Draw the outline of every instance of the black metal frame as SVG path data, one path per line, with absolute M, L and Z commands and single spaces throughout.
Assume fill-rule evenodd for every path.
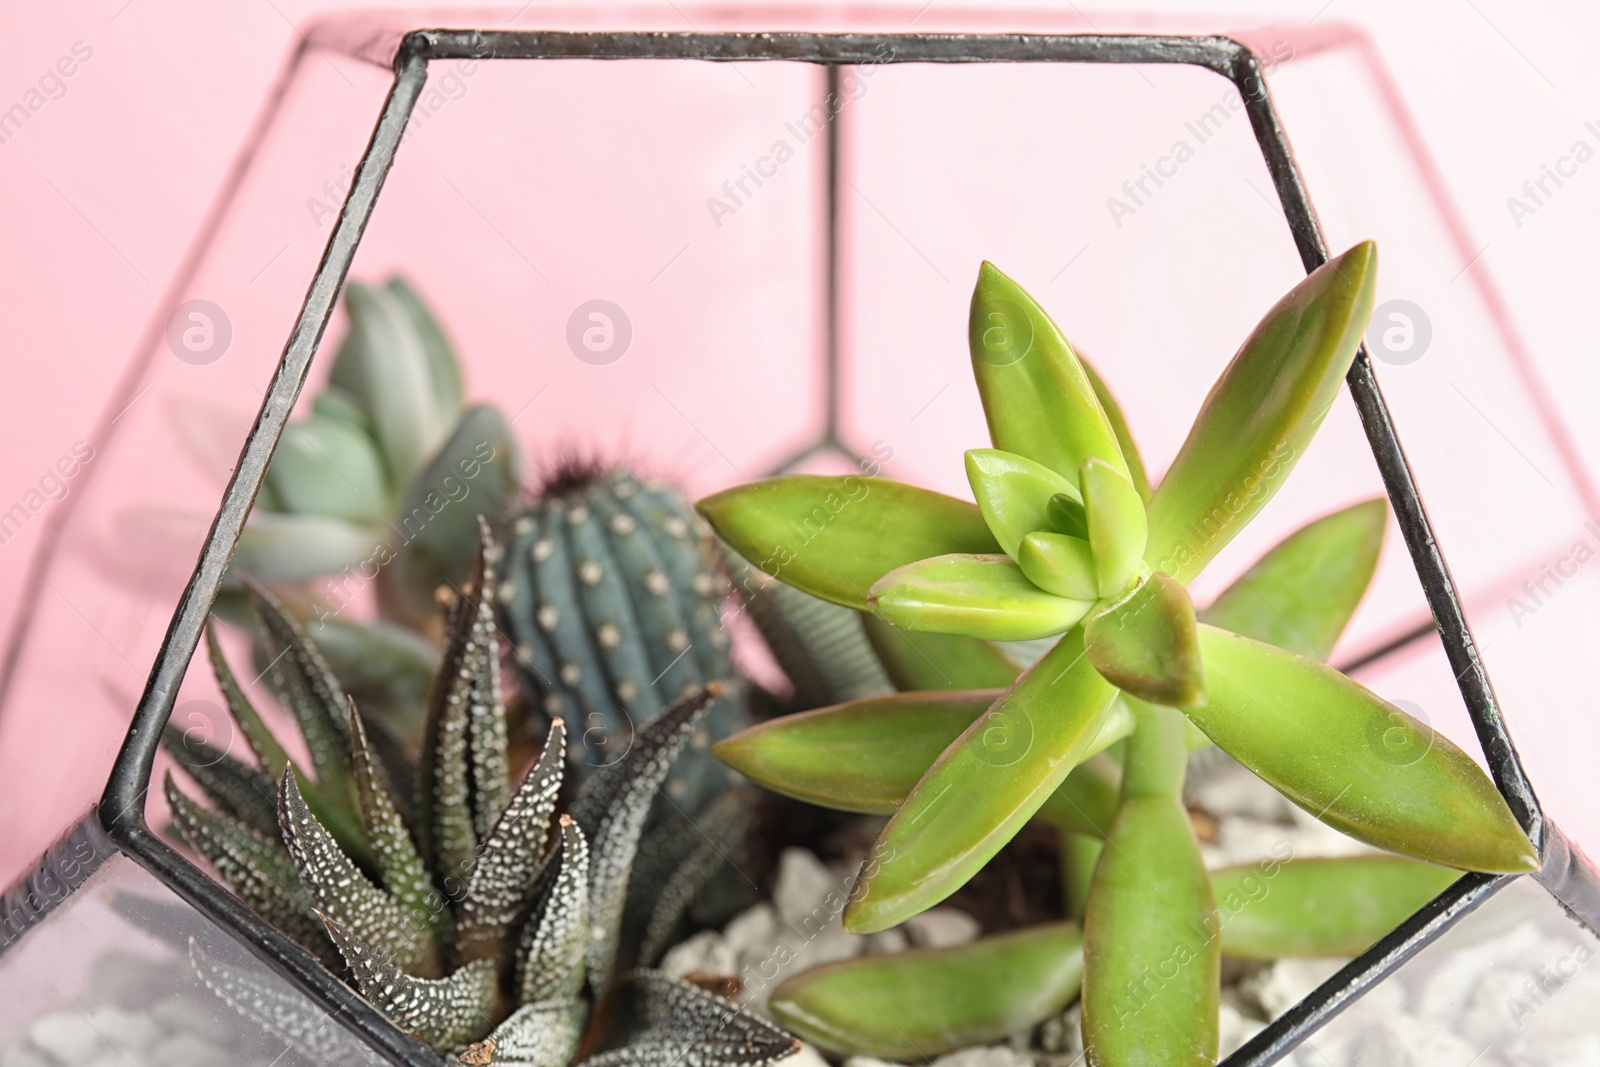
M 1225 37 L 1066 35 L 647 33 L 584 33 L 428 30 L 404 36 L 394 58 L 395 80 L 187 587 L 171 621 L 96 814 L 106 840 L 145 867 L 205 915 L 238 937 L 393 1063 L 435 1067 L 440 1061 L 331 975 L 311 955 L 261 919 L 148 829 L 143 813 L 158 742 L 274 450 L 292 410 L 433 59 L 691 59 L 709 61 L 793 61 L 825 66 L 832 89 L 842 66 L 890 63 L 1151 63 L 1193 65 L 1221 74 L 1237 86 L 1307 272 L 1328 259 L 1322 232 L 1255 56 L 1244 45 Z M 1515 749 L 1364 346 L 1346 378 L 1495 784 L 1544 858 L 1535 876 L 1578 921 L 1600 934 L 1600 875 L 1543 813 Z M 1467 874 L 1228 1058 L 1226 1067 L 1260 1067 L 1274 1062 L 1514 878 Z M 830 133 L 828 167 L 827 373 L 830 389 L 837 381 L 837 133 Z M 820 441 L 794 459 L 824 448 L 848 452 L 831 414 Z

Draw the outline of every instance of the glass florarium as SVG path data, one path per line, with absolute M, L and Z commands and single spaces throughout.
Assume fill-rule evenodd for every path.
M 1580 780 L 1554 762 L 1562 829 L 1545 814 L 1511 734 L 1532 703 L 1536 773 L 1573 728 L 1554 678 L 1571 669 L 1595 496 L 1370 44 L 1347 30 L 1121 26 L 888 11 L 765 20 L 675 9 L 673 32 L 624 31 L 598 14 L 505 13 L 463 30 L 371 14 L 307 28 L 185 267 L 154 344 L 132 368 L 9 657 L 0 725 L 9 810 L 0 1039 L 4 1063 L 255 1061 L 753 1066 L 787 1060 L 1150 1063 L 1581 1063 L 1600 1055 L 1592 1019 L 1600 881 L 1576 843 L 1600 833 Z M 1514 676 L 1503 714 L 1484 656 Z

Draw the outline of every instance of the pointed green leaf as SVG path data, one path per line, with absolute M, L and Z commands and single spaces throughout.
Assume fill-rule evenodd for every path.
M 450 912 L 448 903 L 437 890 L 410 833 L 401 818 L 369 745 L 363 722 L 351 700 L 349 718 L 353 742 L 352 765 L 360 814 L 385 889 L 399 907 L 441 948 L 449 944 Z
M 1089 617 L 1084 627 L 1088 655 L 1098 671 L 1117 687 L 1145 701 L 1179 707 L 1189 707 L 1205 701 L 1205 676 L 1196 637 L 1194 610 L 1186 590 L 1171 578 L 1158 572 L 1145 579 L 1125 599 Z
M 340 420 L 312 416 L 309 420 L 288 423 L 274 453 L 266 476 L 279 509 L 302 514 L 334 516 L 367 526 L 381 521 L 390 509 L 391 490 L 382 459 L 373 441 L 361 431 Z
M 470 760 L 469 722 L 481 650 L 473 638 L 478 606 L 468 597 L 457 597 L 445 615 L 445 646 L 432 692 L 427 699 L 427 727 L 422 736 L 422 757 L 418 767 L 418 826 L 421 833 L 422 856 L 443 876 L 443 888 L 452 897 L 460 897 L 478 854 L 477 826 L 472 815 L 472 766 Z
M 1089 534 L 1084 504 L 1078 494 L 1058 493 L 1050 498 L 1046 507 L 1046 529 L 1061 534 L 1087 541 Z
M 776 717 L 718 742 L 712 750 L 720 759 L 756 783 L 775 792 L 830 809 L 871 814 L 893 814 L 940 755 L 1002 695 L 998 690 L 911 692 Z M 1046 801 L 1038 814 L 1058 825 L 1090 833 L 1108 829 L 1117 794 L 1116 765 L 1097 761 L 1076 768 Z
M 525 1004 L 512 1014 L 484 1040 L 465 1049 L 457 1057 L 459 1063 L 503 1065 L 507 1067 L 569 1067 L 578 1051 L 587 1012 L 585 1004 L 576 997 Z
M 1081 363 L 1055 324 L 1029 294 L 990 263 L 982 263 L 969 312 L 969 343 L 974 371 L 995 448 L 1033 459 L 1069 479 L 1076 478 L 1080 465 L 1089 457 L 1098 457 L 1126 475 L 1127 468 L 1112 429 Z
M 1360 954 L 1459 878 L 1461 872 L 1396 856 L 1366 855 L 1329 858 L 1276 858 L 1212 872 L 1211 879 L 1221 921 L 1222 954 L 1231 958 L 1269 960 L 1287 957 L 1352 957 Z
M 589 842 L 591 855 L 589 884 L 591 919 L 587 953 L 588 981 L 597 996 L 605 991 L 615 959 L 631 867 L 649 808 L 671 765 L 697 725 L 724 691 L 715 681 L 677 700 L 635 733 L 626 754 L 595 771 L 584 784 L 570 810 Z
M 245 583 L 261 625 L 261 636 L 270 665 L 265 672 L 281 703 L 292 711 L 310 752 L 312 765 L 321 783 L 330 787 L 347 779 L 350 740 L 346 715 L 346 697 L 329 667 L 294 618 L 272 592 L 255 582 Z
M 390 524 L 399 545 L 396 559 L 380 572 L 385 601 L 415 620 L 433 617 L 435 590 L 466 582 L 478 548 L 480 515 L 496 523 L 506 514 L 521 488 L 522 466 L 520 449 L 505 416 L 491 404 L 468 407 L 443 443 L 411 481 L 405 484 L 399 514 Z
M 234 574 L 247 575 L 261 582 L 276 584 L 300 583 L 339 572 L 367 561 L 380 551 L 384 538 L 372 529 L 332 516 L 267 512 L 257 509 L 251 515 L 239 538 L 231 564 Z
M 1041 529 L 1024 536 L 1016 559 L 1023 572 L 1035 585 L 1058 596 L 1092 602 L 1099 599 L 1099 576 L 1093 552 L 1087 540 Z
M 1369 585 L 1377 563 L 1388 519 L 1387 501 L 1381 497 L 1346 508 L 1308 524 L 1274 547 L 1212 602 L 1201 616 L 1206 623 L 1313 659 L 1326 660 Z
M 312 904 L 281 841 L 264 836 L 228 816 L 202 808 L 178 790 L 170 772 L 164 776 L 163 791 L 173 818 L 173 828 L 180 838 L 204 858 L 231 889 L 251 909 L 311 951 L 329 960 L 331 948 L 315 917 Z
M 996 552 L 999 548 L 975 505 L 901 483 L 875 478 L 820 476 L 790 476 L 745 484 L 700 500 L 695 507 L 728 544 L 767 575 L 832 602 L 867 611 L 867 589 L 894 568 L 922 559 L 943 554 Z
M 264 770 L 270 776 L 275 811 L 276 807 L 276 783 L 289 763 L 287 754 L 243 691 L 225 658 L 214 625 L 208 625 L 206 635 L 208 657 L 233 719 Z M 336 794 L 337 800 L 297 771 L 297 780 L 307 804 L 319 820 L 333 832 L 341 847 L 364 862 L 369 858 L 366 841 L 353 805 L 344 800 L 345 794 Z M 277 836 L 275 814 L 273 836 Z
M 831 809 L 876 814 L 892 814 L 931 765 L 1001 694 L 997 691 L 912 692 L 775 717 L 713 744 L 714 755 L 759 785 L 791 797 Z
M 225 751 L 205 742 L 197 730 L 185 731 L 169 722 L 161 734 L 161 746 L 172 756 L 219 810 L 265 836 L 275 839 L 277 827 L 275 793 L 272 779 L 259 768 L 235 759 Z
M 1185 712 L 1221 748 L 1297 804 L 1340 831 L 1373 846 L 1442 865 L 1496 873 L 1521 873 L 1538 869 L 1536 853 L 1491 781 L 1471 758 L 1445 738 L 1335 670 L 1258 642 L 1201 624 L 1199 638 L 1209 690 L 1209 702 Z
M 325 920 L 331 918 L 382 955 L 384 960 L 408 974 L 426 977 L 439 975 L 441 962 L 438 946 L 425 926 L 418 922 L 387 893 L 372 884 L 339 847 L 306 806 L 290 769 L 279 782 L 280 828 L 290 856 L 304 886 Z
M 386 621 L 358 622 L 330 616 L 306 621 L 305 629 L 347 694 L 360 702 L 362 708 L 403 737 L 421 737 L 426 711 L 426 699 L 438 666 L 435 646 L 415 631 Z
M 513 925 L 525 916 L 537 873 L 545 862 L 551 819 L 561 787 L 566 756 L 566 735 L 563 719 L 553 718 L 543 751 L 493 830 L 487 834 L 468 878 L 456 928 L 457 959 L 498 959 L 507 947 Z M 524 999 L 542 999 L 555 993 L 548 993 Z
M 965 454 L 966 472 L 980 511 L 1003 551 L 1015 559 L 1021 542 L 1028 533 L 1049 527 L 1048 505 L 1054 496 L 1061 495 L 1071 500 L 1079 497 L 1079 490 L 1072 481 L 1037 462 L 1012 453 L 991 449 L 974 449 Z
M 472 779 L 472 803 L 475 833 L 479 841 L 486 841 L 510 803 L 511 791 L 506 709 L 502 699 L 496 609 L 499 591 L 495 563 L 500 553 L 484 518 L 478 517 L 479 547 L 467 594 L 473 598 L 475 607 L 471 626 L 471 643 L 476 651 L 468 713 L 467 735 Z
M 1219 1040 L 1220 954 L 1215 929 L 1217 917 L 1212 893 L 1187 814 L 1176 797 L 1125 798 L 1094 874 L 1084 924 L 1084 971 L 1082 1025 L 1088 1063 L 1109 1065 L 1158 1064 L 1164 1067 L 1211 1067 L 1216 1061 Z
M 322 918 L 359 985 L 362 995 L 400 1027 L 437 1052 L 449 1053 L 490 1033 L 499 1014 L 499 995 L 494 964 L 482 960 L 470 963 L 442 979 L 417 978 L 396 967 L 380 946 L 370 944 L 330 915 Z
M 281 704 L 292 712 L 307 748 L 317 780 L 315 796 L 310 798 L 320 819 L 324 820 L 343 846 L 366 861 L 364 837 L 359 828 L 349 764 L 351 740 L 348 730 L 347 698 L 328 665 L 295 618 L 270 590 L 248 578 L 244 583 L 261 626 L 257 637 L 269 665 L 263 672 Z
M 519 998 L 523 1003 L 576 997 L 584 986 L 587 945 L 590 936 L 589 885 L 589 847 L 582 831 L 568 815 L 560 818 L 559 870 L 536 922 L 531 920 L 525 925 L 517 962 Z
M 1142 499 L 1147 505 L 1151 498 L 1152 488 L 1145 467 L 1125 416 L 1113 393 L 1092 364 L 1080 355 L 1080 362 L 1093 390 L 1112 429 L 1128 469 L 1129 478 Z
M 862 622 L 867 636 L 894 685 L 902 691 L 921 690 L 1004 689 L 1020 675 L 1020 668 L 992 643 L 963 635 L 932 634 L 897 628 L 876 615 L 863 615 Z
M 216 679 L 228 705 L 230 713 L 257 759 L 274 781 L 288 764 L 288 757 L 281 745 L 266 726 L 238 683 L 222 651 L 215 624 L 209 622 L 206 629 L 206 641 L 208 656 Z
M 1077 996 L 1082 977 L 1082 936 L 1076 924 L 1063 922 L 1012 931 L 954 948 L 913 950 L 826 964 L 790 978 L 773 991 L 768 1006 L 774 1018 L 806 1040 L 833 1052 L 910 1061 L 924 1060 L 964 1046 L 998 1043 L 1060 1011 Z
M 695 811 L 693 816 L 665 820 L 642 840 L 629 891 L 628 912 L 642 917 L 637 960 L 641 965 L 652 965 L 673 945 L 691 906 L 699 902 L 717 874 L 735 863 L 757 814 L 749 790 L 731 786 Z M 648 873 L 644 869 L 647 863 L 653 866 Z
M 957 739 L 933 764 L 880 835 L 864 865 L 858 893 L 844 911 L 846 929 L 864 934 L 886 929 L 948 897 L 989 860 L 1040 807 L 1072 769 L 1096 733 L 1116 695 L 1085 657 L 1081 630 L 1074 629 L 1028 671 Z
M 890 624 L 907 629 L 959 634 L 995 641 L 1027 640 L 1054 636 L 1071 628 L 1087 613 L 1093 602 L 1073 600 L 1046 593 L 1029 581 L 1015 562 L 1001 554 L 939 556 L 908 564 L 886 574 L 871 587 L 867 603 Z
M 633 972 L 634 1018 L 627 1019 L 628 1044 L 584 1059 L 584 1067 L 675 1067 L 682 1064 L 697 1067 L 768 1067 L 800 1051 L 802 1044 L 758 1014 L 689 983 L 654 970 L 641 969 Z
M 1086 460 L 1080 473 L 1080 483 L 1085 512 L 1085 524 L 1095 564 L 1100 597 L 1118 596 L 1138 572 L 1145 548 L 1147 536 L 1147 522 L 1144 504 L 1127 478 L 1102 461 L 1093 458 Z
M 1277 490 L 1301 456 L 1332 403 L 1359 346 L 1371 312 L 1376 274 L 1376 248 L 1370 241 L 1359 244 L 1310 273 L 1265 315 L 1214 385 L 1177 456 L 1153 496 L 1150 507 L 1151 536 L 1145 556 L 1151 566 L 1187 583 L 1255 516 Z

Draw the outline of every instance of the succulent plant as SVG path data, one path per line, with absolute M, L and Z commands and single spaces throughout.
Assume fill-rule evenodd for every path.
M 314 778 L 295 769 L 231 673 L 213 632 L 208 645 L 225 698 L 257 761 L 252 764 L 169 732 L 167 744 L 215 805 L 209 810 L 183 795 L 169 771 L 164 785 L 176 833 L 205 858 L 250 906 L 354 982 L 377 1008 L 434 1050 L 470 1062 L 566 1067 L 584 1039 L 612 1033 L 603 1001 L 611 995 L 630 875 L 647 812 L 674 758 L 721 694 L 715 678 L 691 685 L 636 732 L 627 751 L 590 775 L 558 818 L 568 750 L 563 719 L 554 716 L 543 751 L 518 785 L 511 777 L 495 618 L 497 546 L 482 520 L 473 572 L 447 610 L 445 650 L 429 700 L 427 733 L 413 795 L 396 788 L 411 769 L 384 762 L 369 743 L 362 717 L 294 618 L 262 586 L 248 586 L 274 659 L 267 675 L 300 728 Z M 618 1048 L 590 1058 L 591 1063 L 666 1067 L 683 1055 L 714 1064 L 755 1066 L 792 1052 L 794 1039 L 759 1019 L 735 1018 L 735 1006 L 683 982 L 648 971 L 639 978 L 642 1020 Z M 256 1003 L 254 1012 L 269 1018 L 273 1006 Z
M 522 464 L 507 418 L 492 404 L 466 405 L 458 362 L 440 326 L 408 283 L 397 277 L 377 289 L 350 282 L 343 295 L 350 326 L 323 389 L 312 398 L 310 414 L 287 425 L 234 558 L 235 571 L 275 587 L 306 583 L 321 615 L 336 615 L 371 584 L 391 621 L 423 627 L 436 616 L 435 589 L 465 579 L 475 549 L 477 515 L 499 519 L 519 492 Z
M 492 405 L 465 406 L 462 370 L 436 318 L 404 279 L 396 277 L 379 289 L 350 283 L 344 297 L 351 327 L 309 416 L 287 426 L 234 561 L 237 573 L 270 586 L 296 612 L 340 683 L 374 718 L 373 744 L 399 745 L 421 731 L 426 693 L 438 661 L 439 591 L 449 594 L 465 580 L 477 541 L 477 515 L 508 531 L 499 608 L 526 691 L 542 716 L 568 715 L 584 757 L 572 768 L 581 773 L 625 751 L 632 733 L 689 688 L 715 678 L 738 688 L 718 610 L 729 590 L 706 526 L 677 490 L 596 461 L 571 459 L 556 463 L 528 506 L 513 514 L 523 465 L 509 423 Z M 705 753 L 710 738 L 724 736 L 741 720 L 742 694 L 730 691 L 691 740 L 692 751 L 673 769 L 666 792 L 691 812 L 728 783 L 725 768 Z M 344 611 L 372 586 L 381 618 L 365 622 Z M 232 619 L 249 622 L 248 598 L 238 593 L 229 606 Z M 260 643 L 256 661 L 263 670 L 276 652 Z
M 681 696 L 714 679 L 737 687 L 720 606 L 729 591 L 706 527 L 679 492 L 663 484 L 643 482 L 627 470 L 574 459 L 556 466 L 532 504 L 512 517 L 498 606 L 524 687 L 546 717 L 566 716 L 574 725 L 586 767 L 601 767 L 625 754 L 635 734 Z M 742 719 L 740 694 L 731 692 L 691 740 L 691 751 L 667 784 L 668 799 L 692 811 L 727 784 L 727 771 L 709 755 L 709 738 L 725 736 Z
M 861 934 L 887 928 L 950 896 L 1037 813 L 1104 844 L 1087 884 L 1083 930 L 1083 1029 L 1090 1065 L 1213 1063 L 1217 1052 L 1219 876 L 1207 875 L 1181 796 L 1190 743 L 1214 744 L 1315 817 L 1365 844 L 1419 861 L 1397 868 L 1415 889 L 1440 885 L 1433 867 L 1520 874 L 1539 866 L 1532 846 L 1483 770 L 1442 736 L 1321 662 L 1369 581 L 1383 511 L 1372 503 L 1329 518 L 1282 544 L 1198 619 L 1186 587 L 1278 490 L 1321 423 L 1356 353 L 1372 305 L 1376 254 L 1366 242 L 1314 271 L 1268 312 L 1215 383 L 1175 461 L 1152 489 L 1120 409 L 1035 300 L 989 263 L 981 267 L 970 318 L 971 359 L 994 447 L 966 453 L 976 505 L 892 481 L 799 476 L 760 481 L 709 497 L 697 506 L 721 537 L 758 569 L 796 588 L 891 623 L 915 653 L 930 634 L 948 642 L 938 673 L 976 678 L 1004 670 L 975 641 L 1055 640 L 1045 656 L 997 692 L 992 681 L 890 697 L 763 725 L 721 747 L 732 763 L 758 780 L 838 806 L 894 813 L 867 858 L 844 922 Z M 1339 865 L 1307 875 L 1322 892 L 1359 891 L 1384 872 Z M 1372 929 L 1342 929 L 1347 945 Z M 801 544 L 790 530 L 816 531 Z

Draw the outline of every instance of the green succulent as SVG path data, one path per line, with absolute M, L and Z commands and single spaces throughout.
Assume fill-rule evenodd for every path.
M 1418 904 L 1450 875 L 1438 868 L 1520 874 L 1537 868 L 1535 851 L 1487 776 L 1448 740 L 1322 663 L 1369 581 L 1385 514 L 1376 502 L 1327 518 L 1285 541 L 1198 618 L 1186 586 L 1263 507 L 1299 460 L 1336 395 L 1361 340 L 1374 295 L 1375 250 L 1362 243 L 1303 280 L 1262 318 L 1208 396 L 1173 465 L 1153 488 L 1123 418 L 1105 385 L 1073 351 L 1043 309 L 1011 279 L 984 263 L 973 299 L 968 340 L 993 447 L 967 453 L 974 504 L 888 480 L 795 476 L 742 485 L 699 502 L 715 531 L 758 570 L 812 595 L 870 614 L 886 664 L 901 678 L 933 690 L 869 700 L 758 726 L 718 749 L 736 769 L 792 795 L 844 809 L 893 813 L 869 854 L 844 917 L 847 930 L 881 931 L 954 893 L 1036 814 L 1073 833 L 1071 855 L 1094 860 L 1081 884 L 1083 1031 L 1091 1065 L 1214 1063 L 1220 956 L 1231 947 L 1217 931 L 1222 873 L 1208 875 L 1180 795 L 1191 745 L 1212 743 L 1323 822 L 1368 845 L 1412 859 L 1381 870 L 1347 863 L 1313 869 L 1283 883 L 1284 904 L 1318 898 L 1369 902 L 1386 876 L 1411 888 L 1393 899 Z M 804 1032 L 857 1036 L 883 1028 L 866 1016 L 883 1005 L 841 990 L 923 981 L 932 1013 L 950 1005 L 916 959 L 838 965 L 844 979 L 801 976 L 773 1008 Z M 1355 908 L 1319 923 L 1287 906 L 1249 951 L 1295 954 L 1308 942 L 1345 947 L 1381 933 L 1395 909 Z M 1035 1007 L 1071 998 L 1078 980 L 1063 968 L 1028 969 L 1026 948 L 970 948 L 972 970 L 945 986 L 972 989 L 988 968 L 1035 975 Z M 985 642 L 1054 639 L 1053 647 L 1024 672 L 1010 676 Z M 908 1033 L 928 1035 L 904 1016 L 893 1021 Z
M 423 629 L 436 617 L 435 590 L 464 579 L 475 551 L 478 514 L 498 520 L 518 494 L 523 463 L 507 418 L 494 405 L 466 405 L 458 362 L 442 329 L 409 284 L 397 276 L 379 289 L 349 282 L 343 295 L 350 328 L 334 360 L 326 386 L 312 400 L 310 414 L 287 425 L 235 555 L 234 571 L 275 587 L 306 585 L 319 615 L 336 615 L 371 584 L 391 621 Z
M 683 982 L 645 971 L 637 982 L 642 1015 L 608 1011 L 615 961 L 634 952 L 622 947 L 624 906 L 646 814 L 672 762 L 722 692 L 716 679 L 694 686 L 639 729 L 626 753 L 590 775 L 558 817 L 569 750 L 562 718 L 552 718 L 545 748 L 519 784 L 512 779 L 495 619 L 497 546 L 480 519 L 479 550 L 461 594 L 449 605 L 442 665 L 430 694 L 421 764 L 414 769 L 389 763 L 370 746 L 362 716 L 298 624 L 264 587 L 248 586 L 273 663 L 266 674 L 299 728 L 314 776 L 296 770 L 235 679 L 212 631 L 208 643 L 223 695 L 254 756 L 253 764 L 168 731 L 167 747 L 213 802 L 204 808 L 180 791 L 169 771 L 164 784 L 175 833 L 205 858 L 247 904 L 352 981 L 377 1008 L 432 1049 L 470 1063 L 567 1067 L 585 1039 L 611 1038 L 617 1047 L 585 1061 L 615 1067 L 667 1067 L 678 1057 L 749 1067 L 782 1058 L 796 1047 L 793 1039 L 768 1023 L 745 1017 L 728 1024 L 735 1007 Z M 258 1018 L 281 1017 L 266 993 L 235 990 L 227 997 Z M 196 961 L 215 989 L 232 988 L 228 974 Z
M 498 608 L 522 685 L 544 717 L 565 716 L 582 729 L 574 731 L 585 755 L 580 767 L 601 767 L 628 748 L 632 734 L 682 695 L 715 678 L 740 689 L 731 659 L 729 634 L 721 621 L 720 606 L 730 593 L 707 528 L 678 491 L 660 483 L 642 481 L 627 470 L 573 460 L 555 468 L 534 502 L 512 517 Z M 744 722 L 742 693 L 731 691 L 691 740 L 691 750 L 675 770 L 665 789 L 670 802 L 692 811 L 729 784 L 726 769 L 708 754 L 710 739 L 723 737 Z

